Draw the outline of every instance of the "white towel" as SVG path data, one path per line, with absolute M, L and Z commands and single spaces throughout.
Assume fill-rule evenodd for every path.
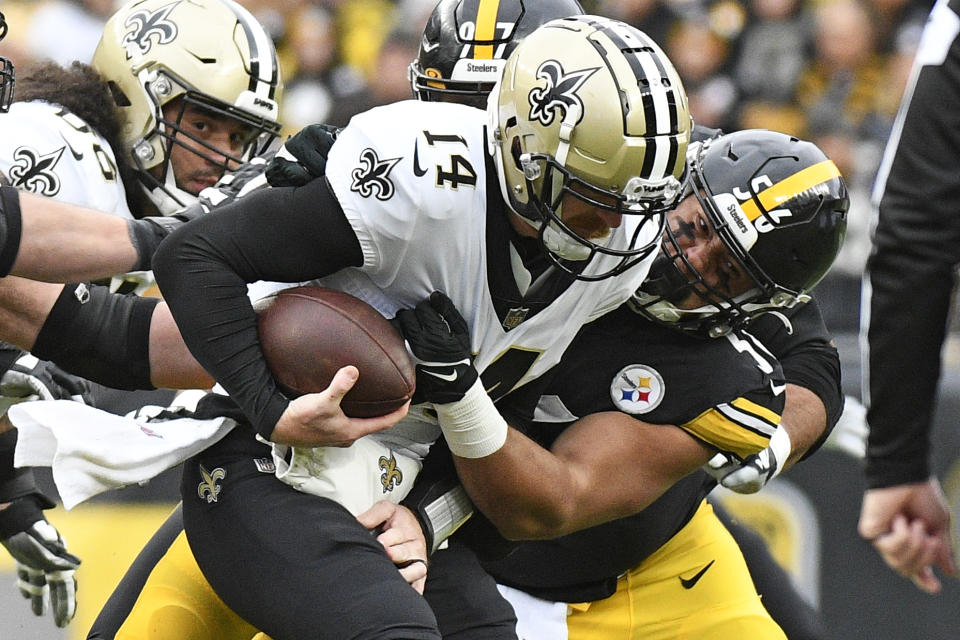
M 201 420 L 190 418 L 150 420 L 165 407 L 149 406 L 127 416 L 119 416 L 74 401 L 57 400 L 21 403 L 11 407 L 8 413 L 10 420 L 19 431 L 14 463 L 16 467 L 49 466 L 65 508 L 69 509 L 97 494 L 136 483 L 144 483 L 215 443 L 236 426 L 236 422 L 228 418 Z

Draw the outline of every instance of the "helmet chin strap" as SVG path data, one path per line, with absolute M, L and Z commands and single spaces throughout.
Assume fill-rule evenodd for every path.
M 149 177 L 153 187 L 141 180 L 141 184 L 146 194 L 161 215 L 168 215 L 197 202 L 197 197 L 179 188 L 176 184 L 173 167 L 168 160 L 165 179 L 162 184 L 151 175 Z

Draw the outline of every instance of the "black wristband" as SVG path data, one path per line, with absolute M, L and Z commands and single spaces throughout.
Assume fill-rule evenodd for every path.
M 37 487 L 32 468 L 14 468 L 14 454 L 17 441 L 17 429 L 12 429 L 0 434 L 0 503 L 8 503 L 22 497 L 32 495 L 36 497 L 41 508 L 52 508 L 55 504 L 41 493 Z
M 18 254 L 20 246 L 22 230 L 21 210 L 19 200 L 19 192 L 16 188 L 9 186 L 0 186 L 0 277 L 9 275 Z
M 149 357 L 149 335 L 153 312 L 160 299 L 126 295 L 110 294 L 106 286 L 75 284 L 66 286 L 51 310 L 35 341 L 32 353 L 40 359 L 51 361 L 66 371 L 112 388 L 128 390 L 152 390 Z

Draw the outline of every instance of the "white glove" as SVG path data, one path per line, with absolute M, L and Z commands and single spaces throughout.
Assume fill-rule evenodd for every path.
M 756 493 L 781 472 L 791 452 L 792 446 L 787 432 L 781 424 L 770 439 L 768 447 L 742 461 L 723 453 L 717 454 L 702 468 L 724 487 L 738 493 L 745 494 Z

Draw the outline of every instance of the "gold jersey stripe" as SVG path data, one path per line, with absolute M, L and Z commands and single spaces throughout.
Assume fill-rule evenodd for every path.
M 777 208 L 780 204 L 813 187 L 840 176 L 839 170 L 831 160 L 824 160 L 786 178 L 759 193 L 757 197 L 765 210 L 769 211 Z M 761 215 L 761 211 L 753 198 L 741 204 L 744 213 L 751 222 Z
M 495 37 L 496 20 L 499 8 L 500 0 L 481 0 L 478 10 L 476 24 L 475 39 L 479 41 L 492 41 Z M 493 59 L 494 45 L 481 45 L 474 47 L 474 59 Z
M 767 447 L 769 443 L 769 437 L 750 430 L 738 423 L 731 420 L 715 408 L 711 408 L 701 414 L 691 421 L 680 426 L 698 439 L 707 443 L 724 452 L 729 452 L 743 458 L 758 452 Z
M 773 425 L 779 424 L 781 417 L 779 413 L 743 397 L 738 397 L 729 404 L 744 412 L 752 414 L 761 419 L 771 423 Z

